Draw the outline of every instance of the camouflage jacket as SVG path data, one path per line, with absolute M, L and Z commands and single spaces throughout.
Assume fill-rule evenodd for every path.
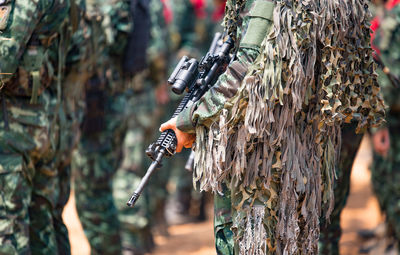
M 105 69 L 112 67 L 120 69 L 121 63 L 115 59 L 120 59 L 127 43 L 128 35 L 132 26 L 132 20 L 130 14 L 130 0 L 117 1 L 115 0 L 79 0 L 81 20 L 77 32 L 73 35 L 67 61 L 71 64 L 79 62 L 79 66 L 81 73 L 89 73 L 90 76 L 97 72 L 101 75 L 104 75 Z
M 37 1 L 25 0 L 0 0 L 0 7 L 0 77 L 2 85 L 5 85 L 5 90 L 7 94 L 37 97 L 44 88 L 48 86 L 55 75 L 57 68 L 56 58 L 51 57 L 57 54 L 57 44 L 61 41 L 60 34 L 61 24 L 65 21 L 69 14 L 70 0 L 55 0 L 49 1 L 41 0 Z

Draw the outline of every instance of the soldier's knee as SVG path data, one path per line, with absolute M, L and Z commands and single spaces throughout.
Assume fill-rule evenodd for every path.
M 230 228 L 231 224 L 225 224 L 222 226 L 216 227 L 215 234 L 215 245 L 216 251 L 218 255 L 232 255 L 234 254 L 234 250 L 233 233 Z

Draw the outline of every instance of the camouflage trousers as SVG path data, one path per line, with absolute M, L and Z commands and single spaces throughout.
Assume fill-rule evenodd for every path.
M 183 215 L 188 214 L 192 203 L 195 199 L 200 205 L 200 199 L 196 199 L 202 196 L 196 191 L 193 188 L 192 174 L 185 169 L 185 165 L 190 155 L 191 150 L 184 149 L 182 152 L 176 155 L 168 162 L 168 166 L 170 170 L 171 174 L 169 180 L 175 183 L 176 187 L 175 195 L 173 194 L 177 201 L 177 211 Z
M 347 125 L 342 128 L 342 138 L 341 157 L 337 171 L 337 176 L 338 178 L 335 184 L 335 208 L 330 219 L 331 223 L 327 225 L 325 219 L 321 216 L 321 229 L 319 254 L 339 254 L 339 249 L 338 244 L 341 236 L 340 219 L 340 214 L 345 205 L 349 193 L 351 168 L 359 146 L 359 145 L 363 136 L 355 134 L 355 125 Z M 232 227 L 232 215 L 230 191 L 227 187 L 224 187 L 223 196 L 216 194 L 214 198 L 214 225 L 215 243 L 217 254 L 225 255 L 234 254 L 235 249 L 234 245 Z
M 229 190 L 224 184 L 223 189 L 223 195 L 217 194 L 214 195 L 214 227 L 215 247 L 218 255 L 234 255 L 234 248 L 233 233 L 231 229 L 233 223 L 232 220 L 231 195 Z
M 396 240 L 400 240 L 400 166 L 400 126 L 392 127 L 390 125 L 390 121 L 389 124 L 390 139 L 391 145 L 387 158 L 384 158 L 374 152 L 373 157 L 373 162 L 371 167 L 373 188 L 378 200 L 381 209 L 385 214 L 389 233 Z
M 62 211 L 69 197 L 70 179 L 69 162 L 72 145 L 65 141 L 73 141 L 73 133 L 65 133 L 65 140 L 60 136 L 61 132 L 69 129 L 71 124 L 61 108 L 57 108 L 57 119 L 54 119 L 56 110 L 56 103 L 55 96 L 51 96 L 49 92 L 45 91 L 39 96 L 37 104 L 30 104 L 30 97 L 15 97 L 3 95 L 0 117 L 0 234 L 0 254 L 70 254 L 70 249 L 67 229 L 62 220 Z
M 339 243 L 342 232 L 340 225 L 340 215 L 346 204 L 350 189 L 350 181 L 352 166 L 362 139 L 362 135 L 355 133 L 356 125 L 352 124 L 343 126 L 342 131 L 342 141 L 339 164 L 336 170 L 337 179 L 335 181 L 334 191 L 335 199 L 334 209 L 330 217 L 329 222 L 326 221 L 325 217 L 321 217 L 320 222 L 321 230 L 320 228 L 319 254 L 328 255 L 339 255 Z
M 120 224 L 118 220 L 118 214 L 113 197 L 113 178 L 121 162 L 122 156 L 121 152 L 123 139 L 125 135 L 127 118 L 126 112 L 127 102 L 125 93 L 113 96 L 105 96 L 104 109 L 98 111 L 103 114 L 94 116 L 95 119 L 88 119 L 91 124 L 82 131 L 82 136 L 77 150 L 74 154 L 73 163 L 75 182 L 75 191 L 77 211 L 85 233 L 91 246 L 92 254 L 121 254 Z M 87 110 L 94 111 L 92 108 Z M 89 126 L 94 123 L 94 126 Z
M 131 254 L 141 254 L 145 252 L 149 252 L 154 246 L 153 237 L 151 233 L 151 227 L 150 220 L 155 209 L 158 193 L 158 189 L 152 189 L 159 171 L 153 176 L 150 182 L 133 208 L 128 207 L 126 203 L 139 183 L 147 168 L 151 162 L 145 152 L 145 150 L 150 143 L 154 142 L 155 136 L 158 132 L 158 118 L 159 114 L 155 112 L 154 96 L 151 90 L 139 93 L 134 93 L 129 100 L 129 117 L 128 130 L 123 143 L 123 158 L 122 163 L 115 176 L 113 183 L 113 193 L 118 213 L 118 218 L 121 223 L 121 236 L 123 249 L 124 253 Z

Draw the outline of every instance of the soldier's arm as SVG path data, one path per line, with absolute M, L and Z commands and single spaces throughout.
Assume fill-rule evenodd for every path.
M 239 49 L 236 55 L 236 60 L 230 64 L 225 72 L 219 78 L 216 84 L 196 103 L 182 112 L 178 117 L 176 122 L 177 128 L 185 132 L 194 133 L 196 125 L 201 125 L 208 126 L 217 119 L 226 102 L 235 95 L 245 76 L 249 68 L 254 62 L 258 56 L 260 47 L 263 40 L 269 31 L 272 24 L 273 3 L 270 1 L 255 1 L 250 10 L 248 15 L 244 19 L 241 31 L 247 30 L 240 43 Z
M 247 72 L 248 68 L 252 64 L 259 54 L 255 49 L 243 48 L 237 54 L 237 59 L 229 65 L 226 71 L 219 78 L 216 84 L 196 103 L 182 112 L 177 119 L 177 127 L 184 132 L 194 133 L 196 125 L 202 125 L 209 126 L 215 119 L 223 108 L 226 101 L 233 97 L 236 93 Z
M 4 82 L 11 78 L 16 71 L 23 54 L 24 54 L 26 47 L 35 29 L 43 14 L 44 9 L 48 8 L 51 4 L 28 0 L 0 0 L 0 70 L 0 79 Z

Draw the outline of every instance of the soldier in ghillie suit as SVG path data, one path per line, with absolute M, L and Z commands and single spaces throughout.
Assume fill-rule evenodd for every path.
M 350 123 L 352 124 L 343 126 L 342 131 L 342 144 L 340 154 L 340 159 L 337 166 L 336 173 L 337 177 L 334 188 L 335 200 L 335 205 L 328 224 L 322 216 L 321 223 L 320 247 L 319 254 L 339 254 L 339 243 L 342 232 L 340 225 L 340 215 L 346 204 L 350 189 L 350 180 L 351 170 L 362 136 L 354 133 L 355 123 Z M 372 169 L 372 180 L 375 192 L 378 196 L 378 200 L 383 203 L 382 195 L 391 199 L 397 199 L 393 195 L 393 190 L 388 186 L 394 185 L 395 179 L 393 176 L 388 177 L 384 172 L 388 170 L 387 166 L 377 167 L 383 158 L 376 153 Z M 392 104 L 396 94 L 396 90 L 393 86 L 387 74 L 383 73 L 381 60 L 377 60 L 380 64 L 377 70 L 378 77 L 378 81 L 382 89 L 384 98 L 386 103 Z M 383 1 L 375 0 L 373 1 L 375 13 L 378 15 L 371 21 L 371 28 L 374 32 L 378 28 L 385 10 L 383 2 L 387 2 L 387 8 L 392 8 L 399 0 L 389 1 Z M 372 231 L 362 231 L 361 235 L 368 237 L 376 234 Z M 369 130 L 373 133 L 378 132 L 378 136 L 372 135 L 377 138 L 381 133 L 376 128 Z M 387 114 L 387 121 L 391 123 L 391 110 Z M 372 45 L 376 54 L 380 51 L 376 46 Z M 388 206 L 395 207 L 397 203 L 389 203 Z M 387 139 L 374 139 L 374 140 L 387 142 Z M 381 210 L 385 211 L 384 206 L 381 206 Z M 379 29 L 387 29 L 385 26 Z M 394 221 L 390 225 L 395 226 Z M 374 247 L 369 245 L 369 249 Z M 375 35 L 372 35 L 372 41 Z
M 350 2 L 321 0 L 313 1 L 241 1 L 230 0 L 227 4 L 225 15 L 225 29 L 236 43 L 236 58 L 217 82 L 199 101 L 183 111 L 178 117 L 162 125 L 161 130 L 173 129 L 178 137 L 177 151 L 191 146 L 194 139 L 196 152 L 194 180 L 200 182 L 201 190 L 212 190 L 221 194 L 224 199 L 230 198 L 231 211 L 226 213 L 231 222 L 227 221 L 221 239 L 228 241 L 222 254 L 317 254 L 320 218 L 323 214 L 328 219 L 333 209 L 335 169 L 339 154 L 341 138 L 341 125 L 352 120 L 357 121 L 357 131 L 361 132 L 369 126 L 378 124 L 384 117 L 383 103 L 378 94 L 379 90 L 370 45 L 369 14 L 367 2 L 362 0 Z M 229 235 L 233 236 L 232 248 Z
M 399 202 L 400 194 L 399 190 L 400 170 L 400 101 L 399 97 L 400 93 L 400 0 L 391 0 L 386 2 L 384 13 L 383 15 L 378 15 L 374 20 L 372 28 L 375 30 L 373 42 L 373 46 L 376 56 L 381 68 L 378 70 L 380 87 L 382 87 L 382 93 L 388 108 L 387 112 L 386 125 L 380 128 L 371 130 L 372 141 L 374 150 L 373 157 L 373 162 L 371 167 L 373 188 L 378 199 L 381 210 L 386 216 L 386 221 L 388 229 L 388 235 L 392 240 L 397 243 L 399 250 L 400 230 L 400 206 Z
M 69 170 L 68 166 L 72 145 L 65 141 L 72 138 L 61 133 L 65 125 L 64 93 L 66 89 L 61 86 L 63 71 L 68 30 L 67 21 L 70 14 L 70 0 L 37 1 L 23 0 L 0 0 L 0 139 L 0 254 L 70 254 L 70 249 L 67 229 L 62 220 L 61 214 L 69 196 Z

